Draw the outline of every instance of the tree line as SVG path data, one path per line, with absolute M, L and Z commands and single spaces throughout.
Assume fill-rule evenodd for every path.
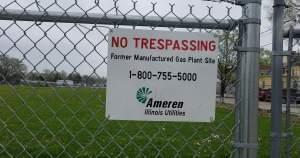
M 20 60 L 16 58 L 10 57 L 7 55 L 0 55 L 0 82 L 6 82 L 13 84 L 17 84 L 23 81 L 29 80 L 34 81 L 38 81 L 55 82 L 58 80 L 71 80 L 76 84 L 84 84 L 88 85 L 101 84 L 105 84 L 106 82 L 106 78 L 104 77 L 100 77 L 95 74 L 91 75 L 81 75 L 80 73 L 76 72 L 67 73 L 64 71 L 52 71 L 48 69 L 46 69 L 41 72 L 34 71 L 28 72 L 27 73 L 27 68 L 25 64 Z
M 68 74 L 64 71 L 57 72 L 46 69 L 41 72 L 26 72 L 27 69 L 25 64 L 23 64 L 21 60 L 5 55 L 0 55 L 0 82 L 18 83 L 22 80 L 44 81 L 51 82 L 55 82 L 58 80 L 72 80 L 76 84 L 85 84 L 89 85 L 98 84 L 106 84 L 106 78 L 97 76 L 96 74 L 92 75 L 82 75 L 77 72 L 73 72 Z M 219 34 L 220 41 L 219 44 L 218 71 L 218 77 L 220 81 L 220 94 L 223 99 L 226 92 L 226 89 L 236 81 L 235 72 L 237 68 L 237 56 L 234 52 L 235 44 L 237 43 L 238 37 L 236 32 L 223 32 Z M 260 58 L 260 66 L 267 66 L 271 64 L 271 51 L 263 49 L 261 49 Z

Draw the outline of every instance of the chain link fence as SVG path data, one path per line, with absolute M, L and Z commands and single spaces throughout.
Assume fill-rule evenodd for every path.
M 282 120 L 283 127 L 282 128 L 282 153 L 283 157 L 288 157 L 286 158 L 292 157 L 299 156 L 300 134 L 299 136 L 300 130 L 299 122 L 300 118 L 300 108 L 299 104 L 300 102 L 300 98 L 299 75 L 300 77 L 299 68 L 299 51 L 292 51 L 299 46 L 299 39 L 296 39 L 299 35 L 295 29 L 291 26 L 287 34 L 283 36 L 288 39 L 288 54 L 283 62 L 284 67 L 283 76 L 283 105 L 282 110 L 284 113 Z
M 282 130 L 283 146 L 284 150 L 282 150 L 283 152 L 283 156 L 286 157 L 290 157 L 299 156 L 300 154 L 299 149 L 300 151 L 300 125 L 299 127 L 300 121 L 300 99 L 299 95 L 300 93 L 300 88 L 296 87 L 297 83 L 299 80 L 299 75 L 297 75 L 297 73 L 298 63 L 294 63 L 291 70 L 291 75 L 292 75 L 290 83 L 291 88 L 289 93 L 287 96 L 287 89 L 284 89 L 283 92 L 284 97 L 282 98 L 286 98 L 289 97 L 290 103 L 286 104 L 287 99 L 283 99 L 283 110 L 284 114 L 283 121 L 283 132 Z
M 221 102 L 217 104 L 216 119 L 213 123 L 180 123 L 120 121 L 108 121 L 104 115 L 105 109 L 106 73 L 108 38 L 107 34 L 114 28 L 121 28 L 213 33 L 220 37 L 220 48 L 219 81 L 220 96 L 234 97 L 235 87 L 240 81 L 235 79 L 238 62 L 235 47 L 239 41 L 237 29 L 237 20 L 241 15 L 241 8 L 226 4 L 207 2 L 198 6 L 188 5 L 184 2 L 177 2 L 180 4 L 168 4 L 163 1 L 161 7 L 156 3 L 129 1 L 102 1 L 96 0 L 92 1 L 74 0 L 37 1 L 31 0 L 24 1 L 10 0 L 3 0 L 0 5 L 0 122 L 0 157 L 232 157 L 240 147 L 235 146 L 234 136 L 239 125 L 239 120 L 235 120 L 239 107 L 234 105 L 226 104 Z M 238 106 L 240 104 L 240 100 L 236 100 Z

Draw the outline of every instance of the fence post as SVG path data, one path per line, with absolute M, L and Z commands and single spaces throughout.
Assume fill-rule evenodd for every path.
M 273 13 L 273 17 L 277 17 L 273 19 L 273 26 L 272 49 L 272 91 L 271 104 L 272 102 L 271 109 L 271 144 L 271 152 L 270 157 L 273 158 L 278 158 L 280 157 L 281 129 L 281 122 L 282 100 L 282 56 L 279 54 L 282 54 L 283 48 L 283 34 L 282 30 L 283 24 L 283 15 L 285 4 L 284 0 L 274 0 Z
M 243 43 L 241 49 L 239 50 L 241 62 L 240 65 L 240 94 L 239 94 L 241 102 L 240 107 L 241 112 L 240 119 L 240 138 L 239 147 L 240 149 L 238 155 L 242 158 L 253 158 L 257 157 L 257 134 L 258 126 L 257 122 L 258 114 L 258 86 L 259 64 L 260 39 L 261 7 L 261 0 L 254 1 L 256 0 L 247 1 L 249 0 L 244 0 L 242 6 L 243 4 L 243 9 L 244 15 L 242 20 L 242 24 L 245 28 L 243 32 Z
M 236 114 L 236 119 L 239 123 L 236 133 L 236 140 L 235 144 L 238 149 L 236 153 L 235 152 L 235 157 L 246 158 L 255 158 L 257 155 L 257 128 L 258 106 L 258 82 L 259 66 L 258 62 L 260 47 L 259 49 L 260 39 L 260 16 L 261 0 L 251 1 L 243 0 L 241 4 L 243 8 L 243 17 L 242 17 L 239 29 L 241 36 L 241 43 L 239 44 L 238 55 L 239 60 L 238 79 L 240 82 L 238 85 L 238 89 L 239 93 L 236 97 L 239 115 Z
M 236 80 L 237 82 L 235 92 L 235 122 L 237 125 L 236 129 L 235 130 L 235 142 L 233 143 L 237 144 L 241 142 L 241 118 L 242 114 L 241 112 L 242 108 L 241 106 L 242 102 L 241 98 L 242 94 L 241 89 L 241 83 L 242 77 L 241 65 L 242 53 L 244 52 L 240 52 L 238 49 L 237 54 L 237 58 L 238 64 L 236 72 Z M 239 36 L 238 47 L 244 47 L 245 42 L 245 28 L 243 24 L 241 22 L 239 25 L 238 31 L 239 29 Z M 237 148 L 235 152 L 235 153 L 234 157 L 237 158 L 241 157 L 241 148 Z
M 249 21 L 247 25 L 247 38 L 246 44 L 248 48 L 252 48 L 253 50 L 249 49 L 246 55 L 247 63 L 246 62 L 247 67 L 246 72 L 248 82 L 245 90 L 248 92 L 248 126 L 249 124 L 248 131 L 248 143 L 253 146 L 249 146 L 248 151 L 248 158 L 253 158 L 257 157 L 257 148 L 258 134 L 257 136 L 258 130 L 258 89 L 259 67 L 259 62 L 260 40 L 260 36 L 261 8 L 260 0 L 256 2 L 251 0 L 245 7 L 247 7 L 247 11 L 250 11 L 245 15 L 248 15 Z

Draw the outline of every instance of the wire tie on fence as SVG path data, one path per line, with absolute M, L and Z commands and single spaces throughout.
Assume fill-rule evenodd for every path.
M 258 144 L 256 143 L 234 143 L 233 146 L 237 148 L 245 148 L 254 149 L 258 148 Z

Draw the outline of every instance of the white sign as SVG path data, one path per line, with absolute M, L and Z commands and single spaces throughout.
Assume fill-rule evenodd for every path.
M 156 31 L 137 30 L 119 29 L 115 29 L 109 35 L 108 71 L 106 109 L 106 117 L 111 120 L 137 120 L 160 121 L 176 121 L 199 122 L 210 122 L 214 120 L 215 116 L 216 83 L 217 77 L 218 39 L 211 34 L 203 33 L 195 33 Z

